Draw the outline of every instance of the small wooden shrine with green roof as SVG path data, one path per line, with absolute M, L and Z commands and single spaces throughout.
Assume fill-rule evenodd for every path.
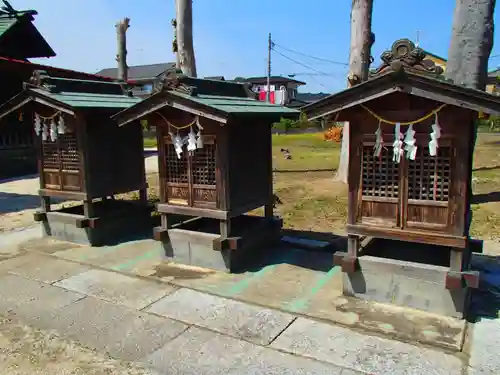
M 33 10 L 18 11 L 13 8 L 8 1 L 3 0 L 4 6 L 0 8 L 0 56 L 23 60 L 30 58 L 51 57 L 56 55 L 54 51 L 32 23 L 37 12 Z
M 232 271 L 244 263 L 243 258 L 247 256 L 256 256 L 255 251 L 278 239 L 282 221 L 273 216 L 273 184 L 271 126 L 282 117 L 298 117 L 298 111 L 269 103 L 258 101 L 246 85 L 236 83 L 188 77 L 174 73 L 164 77 L 155 87 L 155 93 L 143 101 L 113 116 L 121 127 L 145 118 L 156 127 L 159 153 L 160 199 L 157 209 L 162 217 L 162 226 L 155 229 L 155 238 L 164 242 L 168 256 L 179 262 Z M 265 207 L 265 217 L 245 215 L 260 207 Z
M 139 102 L 138 98 L 130 96 L 118 83 L 79 80 L 51 77 L 37 70 L 22 92 L 0 106 L 0 118 L 14 112 L 22 113 L 24 120 L 31 122 L 35 135 L 40 183 L 41 210 L 35 214 L 35 220 L 42 222 L 46 234 L 68 241 L 98 245 L 120 233 L 126 233 L 145 222 L 150 224 L 151 215 L 147 203 L 142 128 L 138 121 L 127 127 L 119 128 L 110 116 Z M 82 205 L 51 211 L 51 198 L 78 201 L 83 201 Z M 141 200 L 134 203 L 112 199 L 114 195 L 138 190 Z

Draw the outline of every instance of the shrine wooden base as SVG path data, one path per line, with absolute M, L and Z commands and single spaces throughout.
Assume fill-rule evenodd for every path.
M 82 205 L 65 208 L 55 211 L 35 213 L 35 221 L 41 222 L 43 235 L 52 237 L 56 239 L 84 245 L 99 246 L 115 244 L 134 234 L 146 231 L 158 223 L 159 219 L 151 216 L 154 207 L 142 204 L 138 202 L 115 200 L 94 203 L 95 217 L 89 218 L 84 215 Z
M 230 238 L 223 238 L 220 234 L 219 220 L 206 218 L 195 218 L 175 224 L 168 231 L 161 227 L 155 228 L 155 238 L 164 244 L 166 259 L 178 263 L 212 269 L 227 272 L 239 272 L 258 261 L 265 251 L 272 249 L 273 245 L 279 242 L 282 223 L 282 219 L 243 215 L 232 219 L 231 225 L 232 231 Z
M 343 294 L 363 299 L 402 306 L 461 319 L 465 317 L 470 303 L 470 289 L 464 283 L 463 287 L 449 290 L 446 286 L 446 280 L 449 270 L 449 249 L 444 247 L 378 239 L 373 239 L 361 252 L 356 261 L 356 272 L 343 272 Z

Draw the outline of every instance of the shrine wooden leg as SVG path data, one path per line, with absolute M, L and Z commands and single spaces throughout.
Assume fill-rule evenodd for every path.
M 50 197 L 45 196 L 41 196 L 40 198 L 41 204 L 41 212 L 50 212 L 51 210 L 51 201 Z
M 91 199 L 88 200 L 85 200 L 83 206 L 84 204 L 84 216 L 87 218 L 91 218 L 95 217 L 94 204 Z
M 450 269 L 446 277 L 446 289 L 459 289 L 463 287 L 462 275 L 463 255 L 463 249 L 451 248 L 450 251 Z
M 161 216 L 161 227 L 166 230 L 169 229 L 168 217 L 167 215 L 162 213 Z
M 222 238 L 229 238 L 231 234 L 231 219 L 226 219 L 228 220 L 221 220 L 220 223 L 220 233 Z
M 139 192 L 139 199 L 143 204 L 147 204 L 148 200 L 147 191 L 147 189 L 140 189 Z
M 359 249 L 360 243 L 360 241 L 359 236 L 355 235 L 348 235 L 348 255 L 353 257 L 357 257 Z
M 272 219 L 274 216 L 274 204 L 273 199 L 270 200 L 272 201 L 265 205 L 264 210 L 264 214 L 267 219 Z
M 357 269 L 357 257 L 360 245 L 360 240 L 359 236 L 355 235 L 348 235 L 348 245 L 347 254 L 343 256 L 342 265 L 342 271 L 348 273 L 354 273 Z

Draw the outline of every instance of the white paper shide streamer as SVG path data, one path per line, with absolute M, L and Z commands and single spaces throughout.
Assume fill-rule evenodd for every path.
M 374 157 L 378 158 L 382 155 L 381 154 L 383 147 L 383 137 L 381 127 L 379 122 L 378 128 L 375 133 L 376 137 L 376 139 L 374 147 Z
M 415 131 L 413 130 L 413 126 L 411 123 L 405 135 L 404 142 L 405 144 L 406 158 L 410 160 L 415 160 L 418 147 L 416 146 Z
M 432 130 L 431 134 L 430 135 L 429 150 L 430 156 L 436 156 L 439 147 L 439 143 L 438 141 L 441 136 L 441 128 L 439 125 L 438 119 L 438 115 L 436 113 L 435 118 L 435 123 L 431 126 Z
M 58 127 L 55 121 L 55 119 L 52 119 L 50 123 L 50 140 L 53 142 L 55 142 L 57 138 L 58 131 L 57 130 Z
M 400 123 L 396 123 L 394 137 L 395 135 L 395 140 L 393 144 L 393 161 L 399 164 L 404 153 L 403 146 L 403 135 L 401 132 L 401 127 Z
M 194 132 L 192 127 L 191 126 L 190 131 L 187 137 L 187 150 L 190 152 L 192 152 L 196 150 L 197 148 L 197 142 L 196 135 Z
M 47 124 L 44 123 L 42 127 L 42 139 L 43 141 L 47 141 L 49 134 L 49 129 L 47 125 Z
M 199 122 L 199 118 L 197 118 L 196 122 L 198 130 L 197 133 L 195 133 L 192 126 L 190 127 L 190 131 L 186 137 L 182 138 L 178 133 L 174 135 L 170 130 L 169 134 L 171 138 L 178 158 L 180 159 L 182 155 L 184 145 L 187 144 L 187 152 L 193 152 L 197 149 L 203 148 L 203 141 L 201 131 L 203 128 Z
M 42 130 L 42 122 L 40 116 L 37 114 L 35 114 L 34 126 L 34 130 L 37 136 L 39 136 Z
M 57 128 L 57 133 L 61 135 L 65 134 L 67 131 L 65 121 L 63 116 L 61 115 L 60 114 Z

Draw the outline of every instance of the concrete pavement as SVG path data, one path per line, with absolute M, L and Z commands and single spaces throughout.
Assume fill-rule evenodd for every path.
M 484 271 L 481 294 L 476 299 L 476 309 L 489 309 L 491 317 L 468 326 L 465 353 L 453 353 L 437 348 L 431 349 L 394 340 L 396 338 L 416 343 L 427 336 L 427 342 L 451 350 L 460 346 L 465 337 L 465 322 L 419 314 L 415 311 L 373 304 L 358 304 L 337 294 L 338 275 L 334 270 L 314 270 L 315 266 L 325 263 L 324 254 L 297 250 L 274 254 L 267 266 L 242 274 L 228 274 L 167 264 L 162 261 L 162 252 L 155 241 L 145 239 L 126 242 L 119 245 L 95 248 L 40 238 L 39 227 L 2 235 L 0 245 L 0 314 L 17 317 L 36 328 L 56 331 L 64 338 L 76 340 L 86 346 L 107 353 L 116 359 L 138 361 L 165 374 L 351 374 L 362 373 L 385 374 L 456 374 L 491 375 L 500 373 L 500 362 L 496 351 L 500 342 L 500 321 L 496 316 L 498 309 L 492 298 L 500 296 L 500 266 L 497 259 L 476 256 L 475 266 Z M 310 268 L 303 268 L 305 259 Z
M 13 315 L 36 328 L 54 330 L 63 337 L 76 340 L 84 345 L 107 353 L 114 358 L 142 362 L 165 374 L 354 374 L 364 373 L 383 374 L 461 374 L 465 363 L 457 356 L 400 342 L 363 334 L 333 325 L 184 288 L 109 271 L 105 271 L 46 255 L 30 253 L 0 262 L 0 314 Z

